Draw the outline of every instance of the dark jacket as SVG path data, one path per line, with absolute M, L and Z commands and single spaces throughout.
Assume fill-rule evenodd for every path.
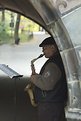
M 57 65 L 61 71 L 61 77 L 60 78 L 56 83 L 53 89 L 51 90 L 43 90 L 36 86 L 35 87 L 34 93 L 36 102 L 60 102 L 65 103 L 67 100 L 67 94 L 68 96 L 67 91 L 67 86 L 66 77 L 63 64 L 62 61 L 62 60 L 59 54 L 55 54 L 54 56 L 48 59 L 42 68 L 40 72 L 40 75 L 42 75 L 46 67 L 49 63 L 53 63 Z M 57 76 L 59 76 L 58 74 Z
M 59 80 L 57 82 L 52 90 L 43 90 L 36 86 L 35 87 L 34 93 L 36 102 L 60 102 L 65 103 L 67 100 L 68 95 L 67 97 L 68 93 L 67 95 L 68 90 L 67 92 L 67 86 L 66 77 L 63 64 L 62 61 L 62 60 L 59 54 L 55 54 L 54 56 L 48 59 L 42 68 L 40 72 L 41 76 L 42 75 L 46 67 L 49 63 L 53 63 L 57 65 L 61 71 L 61 76 Z

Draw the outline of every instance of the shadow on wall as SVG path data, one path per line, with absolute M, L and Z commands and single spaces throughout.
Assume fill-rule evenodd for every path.
M 32 106 L 30 102 L 29 96 L 28 95 L 24 90 L 24 89 L 28 83 L 28 79 L 27 78 L 15 79 L 11 79 L 7 77 L 0 77 L 0 121 L 17 121 L 15 120 L 20 121 L 37 121 L 37 118 L 36 113 L 37 109 L 33 107 Z

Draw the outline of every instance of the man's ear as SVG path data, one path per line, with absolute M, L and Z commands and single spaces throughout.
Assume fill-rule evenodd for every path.
M 51 45 L 51 48 L 53 49 L 57 48 L 53 45 Z
M 57 51 L 57 49 L 54 45 L 51 46 L 52 50 L 53 51 L 55 51 L 53 52 Z

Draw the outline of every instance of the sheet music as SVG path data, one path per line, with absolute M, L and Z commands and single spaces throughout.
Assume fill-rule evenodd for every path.
M 7 65 L 3 64 L 0 64 L 0 69 L 5 73 L 11 78 L 22 77 L 24 75 L 21 75 L 12 69 Z

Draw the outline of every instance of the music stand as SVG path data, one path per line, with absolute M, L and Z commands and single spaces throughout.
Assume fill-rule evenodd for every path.
M 14 114 L 15 112 L 14 117 L 15 119 L 14 120 L 16 121 L 16 95 L 17 97 L 16 92 L 16 79 L 20 79 L 20 77 L 24 76 L 22 75 L 21 75 L 12 69 L 7 65 L 3 64 L 0 64 L 0 70 L 1 70 L 5 73 L 12 79 L 14 79 L 14 87 L 15 85 L 14 90 L 15 88 L 14 93 L 14 101 L 15 105 L 14 109 L 15 107 L 15 111 Z
M 21 75 L 12 69 L 7 65 L 3 64 L 0 64 L 0 69 L 5 73 L 12 79 L 13 78 L 18 78 L 24 76 L 22 75 Z

